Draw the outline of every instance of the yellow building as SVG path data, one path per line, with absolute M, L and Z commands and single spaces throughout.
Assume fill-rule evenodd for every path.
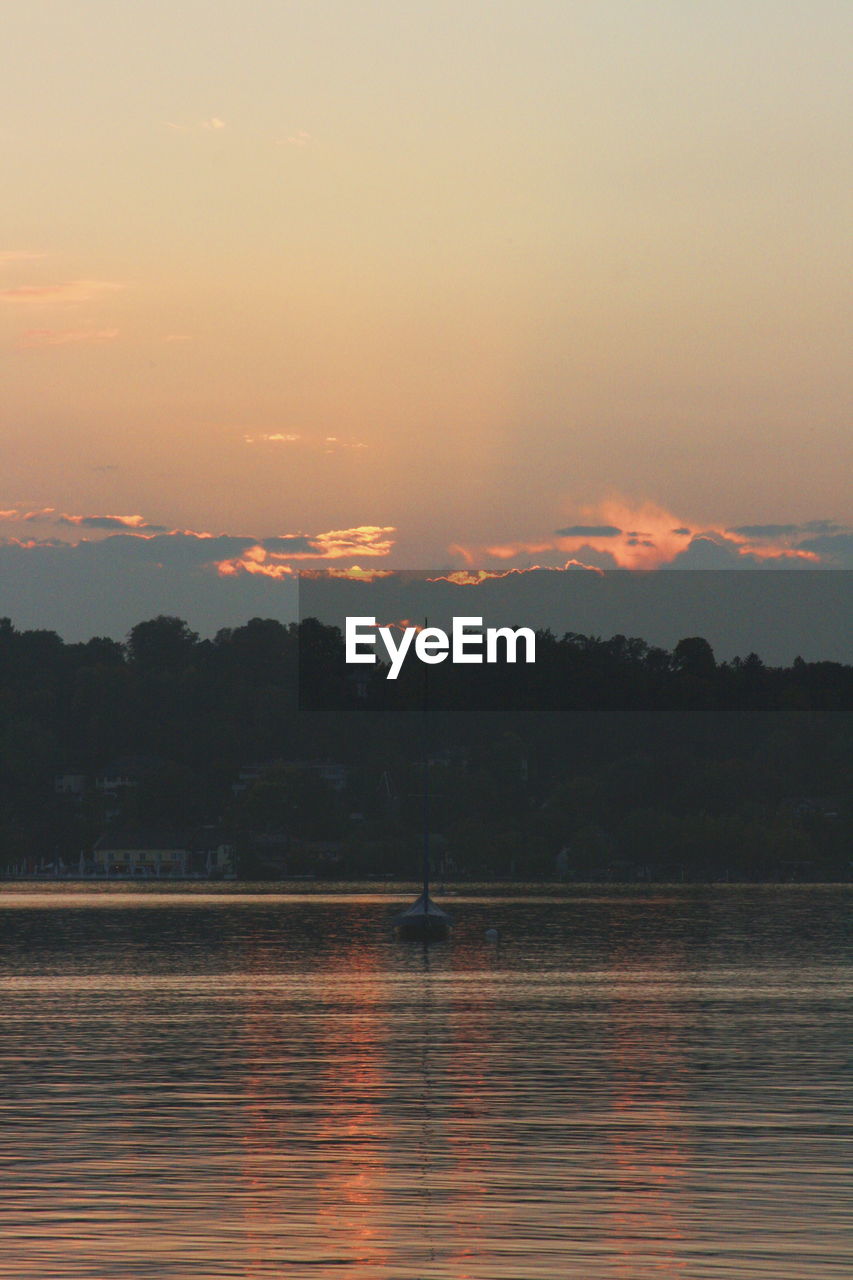
M 94 874 L 134 877 L 185 877 L 190 869 L 190 851 L 185 841 L 175 833 L 134 830 L 108 830 L 97 842 L 93 851 Z

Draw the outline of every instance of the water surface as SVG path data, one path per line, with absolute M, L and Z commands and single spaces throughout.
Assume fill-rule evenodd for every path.
M 18 1280 L 310 1276 L 322 1280 L 582 1280 L 678 1277 L 682 1280 L 825 1280 L 849 1275 L 849 1077 L 845 1075 L 851 969 L 843 931 L 850 890 L 838 888 L 586 890 L 564 899 L 457 897 L 446 902 L 458 918 L 451 941 L 429 947 L 395 941 L 387 924 L 398 903 L 386 895 L 259 896 L 236 887 L 214 894 L 5 887 L 0 892 L 0 1160 L 0 1277 Z M 489 925 L 501 930 L 499 944 L 483 938 Z

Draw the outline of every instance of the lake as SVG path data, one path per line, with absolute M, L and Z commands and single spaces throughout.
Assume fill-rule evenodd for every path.
M 846 923 L 849 887 L 580 888 L 560 898 L 474 894 L 439 899 L 457 918 L 451 940 L 428 947 L 394 940 L 388 921 L 405 897 L 375 893 L 297 896 L 235 885 L 207 889 L 6 885 L 0 891 L 0 1158 L 0 1276 L 16 1280 L 309 1277 L 319 1280 L 599 1280 L 701 1280 L 829 1280 L 851 1274 L 849 1043 L 851 975 Z

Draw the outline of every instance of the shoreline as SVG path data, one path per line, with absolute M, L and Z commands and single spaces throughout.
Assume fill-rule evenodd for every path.
M 409 896 L 420 888 L 418 881 L 313 881 L 295 880 L 265 881 L 136 880 L 80 878 L 34 878 L 0 881 L 0 898 L 32 895 L 42 892 L 94 896 L 131 895 L 143 897 L 150 895 L 208 897 L 281 897 L 310 899 L 319 897 L 396 899 Z M 484 896 L 491 898 L 567 899 L 605 893 L 631 897 L 661 890 L 683 893 L 706 890 L 816 890 L 851 889 L 851 880 L 801 881 L 709 881 L 655 881 L 633 882 L 580 881 L 574 882 L 483 881 L 453 882 L 434 891 L 435 898 L 464 900 Z

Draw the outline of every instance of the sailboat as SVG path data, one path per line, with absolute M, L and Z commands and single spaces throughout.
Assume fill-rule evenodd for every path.
M 399 938 L 428 941 L 447 938 L 452 922 L 450 916 L 433 902 L 425 888 L 412 905 L 394 917 L 394 922 Z
M 447 938 L 453 920 L 450 915 L 435 904 L 430 897 L 430 829 L 428 729 L 428 688 L 425 669 L 423 709 L 424 762 L 423 803 L 423 851 L 422 866 L 423 888 L 416 900 L 407 908 L 392 919 L 398 935 L 402 938 L 427 941 Z
M 422 873 L 423 881 L 423 890 L 410 906 L 395 916 L 393 921 L 399 937 L 426 941 L 447 938 L 452 922 L 451 916 L 434 903 L 430 896 L 429 791 L 429 761 L 425 755 L 424 768 L 424 816 Z

